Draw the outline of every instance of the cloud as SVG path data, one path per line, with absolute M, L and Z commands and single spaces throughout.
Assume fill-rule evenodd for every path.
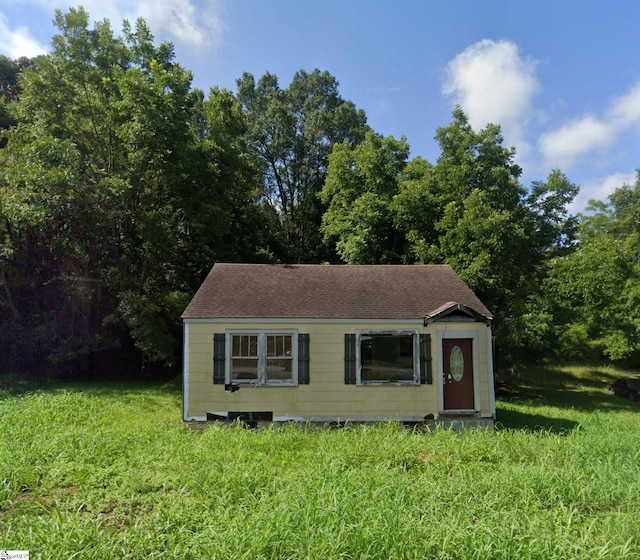
M 604 177 L 595 178 L 588 180 L 581 186 L 579 194 L 574 200 L 569 209 L 570 213 L 582 212 L 590 200 L 596 200 L 605 202 L 613 191 L 624 185 L 634 185 L 636 178 L 636 172 L 628 173 L 617 173 Z
M 618 99 L 613 103 L 609 112 L 611 119 L 619 129 L 624 129 L 635 125 L 640 124 L 640 81 L 637 82 L 629 92 Z
M 225 26 L 220 16 L 220 10 L 216 1 L 208 0 L 198 7 L 190 0 L 146 0 L 139 3 L 138 17 L 143 17 L 157 36 L 161 33 L 168 35 L 176 42 L 196 48 L 218 46 L 226 30 Z
M 140 17 L 144 18 L 158 41 L 167 41 L 193 48 L 217 47 L 226 30 L 220 15 L 222 10 L 220 0 L 83 0 L 81 3 L 94 21 L 108 19 L 116 33 L 121 30 L 122 21 L 126 19 L 133 24 Z M 55 8 L 65 12 L 77 3 L 66 0 L 31 0 L 31 4 L 36 4 L 53 16 Z
M 508 41 L 495 41 L 486 39 L 471 45 L 453 59 L 447 66 L 447 74 L 443 90 L 444 94 L 453 97 L 466 113 L 473 128 L 479 130 L 489 122 L 501 125 L 504 137 L 513 145 L 523 141 L 524 129 L 530 117 L 533 97 L 540 89 L 535 73 L 536 62 L 532 59 L 521 57 L 516 44 Z
M 632 128 L 640 125 L 640 80 L 628 92 L 612 102 L 601 116 L 589 115 L 570 121 L 556 129 L 541 135 L 539 142 L 540 151 L 546 163 L 553 167 L 570 167 L 587 154 L 599 151 L 603 152 L 617 141 L 623 133 Z
M 15 59 L 19 58 L 23 56 L 31 58 L 47 52 L 47 47 L 38 42 L 29 32 L 25 27 L 19 27 L 12 30 L 6 16 L 0 13 L 0 35 L 3 39 L 0 51 L 10 58 Z
M 589 115 L 580 119 L 569 122 L 554 131 L 542 134 L 539 141 L 540 150 L 546 162 L 553 167 L 570 167 L 579 156 L 587 152 L 608 147 L 615 140 L 616 130 L 611 123 Z

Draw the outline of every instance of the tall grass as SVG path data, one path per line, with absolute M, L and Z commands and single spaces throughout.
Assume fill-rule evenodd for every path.
M 386 559 L 640 558 L 640 436 L 639 405 L 608 395 L 599 378 L 617 374 L 605 369 L 583 373 L 575 369 L 537 372 L 540 384 L 523 387 L 519 396 L 499 402 L 499 422 L 496 429 L 412 431 L 393 423 L 333 430 L 290 425 L 255 430 L 214 425 L 190 431 L 180 420 L 180 393 L 163 387 L 111 386 L 40 390 L 0 399 L 0 549 L 29 549 L 32 558 L 153 559 Z

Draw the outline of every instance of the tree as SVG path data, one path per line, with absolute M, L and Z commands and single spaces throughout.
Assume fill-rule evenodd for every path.
M 323 210 L 317 195 L 324 183 L 328 158 L 334 144 L 346 141 L 350 146 L 361 142 L 367 129 L 365 113 L 339 95 L 337 80 L 326 71 L 322 72 L 317 69 L 310 73 L 301 70 L 295 74 L 287 90 L 280 88 L 277 77 L 269 73 L 264 74 L 257 83 L 251 74 L 245 72 L 238 82 L 237 96 L 247 117 L 248 129 L 247 136 L 251 154 L 261 176 L 261 199 L 274 228 L 270 245 L 276 259 L 287 262 L 317 262 L 333 258 L 332 248 L 324 246 L 319 229 Z
M 396 140 L 392 137 L 384 138 L 372 132 L 367 132 L 364 142 L 353 147 L 346 142 L 336 145 L 330 157 L 326 181 L 318 196 L 328 208 L 322 219 L 322 229 L 326 239 L 336 238 L 336 251 L 346 263 L 356 264 L 396 263 L 400 261 L 404 251 L 401 237 L 394 227 L 392 201 L 398 190 L 399 178 L 407 162 L 409 147 L 405 139 Z
M 545 182 L 534 183 L 529 192 L 518 182 L 522 170 L 515 162 L 515 148 L 503 148 L 500 127 L 490 124 L 477 133 L 470 127 L 465 114 L 457 107 L 450 125 L 438 130 L 436 137 L 443 151 L 434 168 L 436 194 L 443 208 L 442 216 L 436 225 L 440 260 L 450 263 L 495 314 L 494 331 L 498 348 L 499 368 L 505 369 L 523 360 L 531 360 L 549 332 L 548 316 L 537 306 L 541 282 L 547 276 L 547 264 L 555 255 L 570 251 L 575 233 L 575 219 L 568 214 L 567 207 L 577 193 L 577 188 L 559 171 L 553 171 Z
M 501 364 L 520 362 L 533 347 L 540 347 L 551 330 L 550 315 L 536 306 L 540 283 L 546 276 L 548 262 L 552 257 L 570 252 L 575 232 L 575 219 L 568 214 L 567 207 L 578 190 L 560 171 L 553 171 L 545 182 L 537 182 L 528 193 L 518 181 L 522 169 L 514 162 L 516 149 L 503 147 L 500 127 L 491 124 L 479 132 L 474 131 L 461 108 L 455 108 L 452 123 L 436 131 L 441 153 L 435 165 L 417 157 L 407 163 L 409 148 L 404 140 L 384 139 L 370 132 L 362 144 L 352 147 L 345 144 L 337 145 L 330 157 L 326 183 L 320 194 L 328 209 L 323 219 L 323 230 L 326 236 L 335 236 L 338 253 L 347 262 L 449 263 L 497 316 L 494 326 Z
M 608 204 L 594 200 L 580 220 L 578 242 L 575 252 L 554 259 L 546 286 L 548 297 L 557 309 L 556 326 L 560 351 L 565 355 L 576 357 L 607 357 L 614 360 L 630 359 L 640 353 L 640 204 L 640 172 L 634 185 L 622 185 L 610 195 Z
M 33 61 L 26 57 L 22 57 L 16 60 L 12 60 L 4 55 L 0 55 L 0 132 L 16 125 L 17 121 L 14 112 L 14 106 L 19 98 L 21 89 L 20 82 L 20 77 L 23 71 L 29 67 Z M 0 147 L 4 147 L 4 140 L 0 139 Z
M 199 281 L 220 253 L 232 259 L 233 251 L 220 251 L 234 227 L 238 209 L 252 201 L 248 189 L 250 166 L 240 167 L 233 110 L 215 91 L 207 104 L 191 88 L 191 74 L 174 61 L 173 46 L 164 42 L 157 47 L 144 20 L 138 20 L 134 28 L 125 21 L 122 36 L 115 36 L 107 19 L 90 30 L 88 14 L 82 9 L 71 9 L 68 13 L 56 12 L 57 35 L 53 38 L 51 54 L 37 60 L 24 74 L 23 89 L 16 107 L 19 125 L 7 133 L 7 146 L 0 154 L 0 215 L 3 220 L 2 277 L 13 322 L 31 335 L 22 338 L 53 360 L 67 363 L 126 342 L 129 336 L 146 359 L 168 364 L 175 362 L 180 343 L 180 315 Z
M 402 261 L 406 263 L 423 262 L 421 263 L 439 262 L 439 256 L 437 224 L 442 214 L 433 167 L 433 165 L 420 157 L 416 157 L 408 163 L 398 180 L 398 191 L 394 196 L 391 204 L 394 226 L 405 238 Z

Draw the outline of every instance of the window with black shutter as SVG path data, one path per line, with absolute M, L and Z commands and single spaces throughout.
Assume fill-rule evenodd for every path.
M 433 380 L 431 358 L 431 338 L 429 334 L 419 334 L 418 330 L 408 329 L 396 330 L 359 330 L 354 333 L 344 334 L 344 384 L 373 385 L 389 384 L 393 385 L 420 384 L 432 384 Z
M 213 384 L 225 384 L 225 361 L 226 339 L 225 333 L 214 333 L 213 378 Z
M 345 384 L 356 384 L 356 335 L 352 333 L 348 333 L 344 335 L 344 378 Z
M 309 334 L 303 333 L 305 334 L 298 334 L 298 384 L 309 384 Z
M 238 329 L 214 334 L 214 384 L 226 384 L 236 390 L 243 385 L 257 385 L 288 386 L 309 383 L 309 334 L 299 334 L 293 330 L 265 330 L 255 331 Z
M 433 384 L 432 366 L 431 334 L 422 334 L 420 337 L 420 384 Z

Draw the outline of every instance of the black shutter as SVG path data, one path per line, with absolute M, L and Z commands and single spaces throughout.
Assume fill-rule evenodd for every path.
M 225 358 L 226 338 L 225 333 L 214 333 L 214 347 L 213 382 L 215 384 L 225 384 Z
M 345 384 L 356 384 L 356 335 L 348 333 L 344 335 L 344 380 Z
M 420 384 L 433 384 L 432 365 L 431 340 L 431 334 L 422 334 L 420 337 Z
M 298 384 L 309 384 L 309 334 L 298 334 Z

